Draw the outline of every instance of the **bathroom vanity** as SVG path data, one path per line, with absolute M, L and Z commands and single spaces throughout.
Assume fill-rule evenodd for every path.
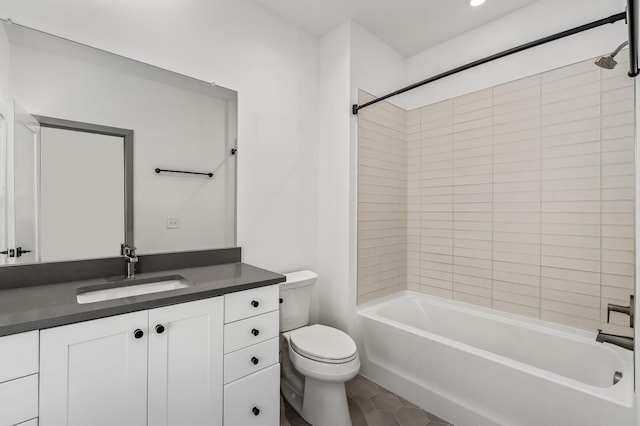
M 63 39 L 7 21 L 0 21 L 0 130 L 0 426 L 171 426 L 277 426 L 279 417 L 279 284 L 284 276 L 241 263 L 240 249 L 236 245 L 237 92 L 223 87 Z
M 78 289 L 86 287 L 87 282 L 65 283 L 0 291 L 3 309 L 0 315 L 0 334 L 21 328 L 27 331 L 0 336 L 0 426 L 27 425 L 53 426 L 68 425 L 114 426 L 175 425 L 275 426 L 279 424 L 279 387 L 280 369 L 278 349 L 279 299 L 278 283 L 284 280 L 283 276 L 240 263 L 234 263 L 150 274 L 143 274 L 140 278 L 180 275 L 193 285 L 188 288 L 85 304 L 77 304 Z M 30 310 L 18 305 L 13 313 L 8 307 L 14 298 L 17 305 L 30 304 Z M 47 292 L 47 298 L 34 297 L 37 292 Z M 31 297 L 19 297 L 22 291 Z M 28 330 L 40 323 L 38 329 Z M 87 318 L 78 322 L 73 318 Z

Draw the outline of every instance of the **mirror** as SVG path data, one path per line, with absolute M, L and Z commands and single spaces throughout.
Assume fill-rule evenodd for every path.
M 0 253 L 0 264 L 60 261 L 120 256 L 120 243 L 137 246 L 137 254 L 214 249 L 235 246 L 237 92 L 228 89 L 8 22 L 4 20 L 0 26 Z

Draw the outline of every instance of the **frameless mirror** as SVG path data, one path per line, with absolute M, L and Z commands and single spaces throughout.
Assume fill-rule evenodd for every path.
M 58 261 L 120 256 L 120 244 L 136 245 L 138 254 L 212 249 L 235 246 L 235 165 L 237 92 L 228 89 L 8 22 L 0 24 L 0 253 L 0 264 Z

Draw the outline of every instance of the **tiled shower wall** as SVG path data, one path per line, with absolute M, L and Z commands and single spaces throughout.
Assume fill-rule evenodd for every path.
M 592 330 L 605 327 L 607 303 L 628 304 L 634 281 L 634 121 L 633 80 L 627 77 L 623 59 L 614 71 L 600 70 L 587 61 L 478 92 L 406 112 L 407 192 L 407 288 L 414 290 Z M 614 313 L 609 331 L 628 333 L 628 317 Z M 371 112 L 378 126 L 384 126 L 380 112 Z M 379 286 L 381 294 L 395 291 L 391 286 Z M 360 137 L 359 150 L 366 149 L 366 139 Z M 366 300 L 366 293 L 361 293 L 359 277 L 359 301 Z
M 359 112 L 358 185 L 358 303 L 363 302 L 399 291 L 407 288 L 407 170 L 406 111 L 388 103 L 382 102 Z M 361 91 L 360 102 L 369 101 L 373 97 Z

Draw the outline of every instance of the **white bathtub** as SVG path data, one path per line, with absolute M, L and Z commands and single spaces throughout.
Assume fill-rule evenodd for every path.
M 595 333 L 409 291 L 405 291 L 386 298 L 367 303 L 358 309 L 358 327 L 363 374 L 406 399 L 452 422 L 457 426 L 506 425 L 620 426 L 635 425 L 632 352 L 612 345 L 595 343 Z M 613 386 L 613 377 L 616 370 L 623 373 L 622 379 Z

